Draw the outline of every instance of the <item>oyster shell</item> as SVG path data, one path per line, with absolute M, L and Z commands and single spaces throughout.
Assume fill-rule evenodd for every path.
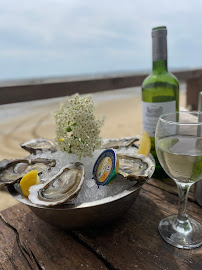
M 117 155 L 119 162 L 119 168 L 118 173 L 122 175 L 126 178 L 130 180 L 136 180 L 144 178 L 149 178 L 151 177 L 153 173 L 155 168 L 155 164 L 153 160 L 150 158 L 140 154 L 117 154 Z
M 4 160 L 0 162 L 0 186 L 3 185 L 12 184 L 23 177 L 25 174 L 32 170 L 37 170 L 39 174 L 40 173 L 45 170 L 55 166 L 56 165 L 56 161 L 52 159 L 36 158 L 38 159 L 24 159 L 8 160 Z
M 136 137 L 128 137 L 116 139 L 105 139 L 102 148 L 106 149 L 110 148 L 117 149 L 124 147 L 135 146 L 134 144 L 135 142 L 140 140 L 140 136 L 137 135 Z
M 29 200 L 35 204 L 43 205 L 48 206 L 52 206 L 61 204 L 67 201 L 76 196 L 80 189 L 83 183 L 84 177 L 84 167 L 82 163 L 76 162 L 77 163 L 70 164 L 64 167 L 51 179 L 47 182 L 43 184 L 35 185 L 30 187 L 29 192 L 30 192 L 29 196 Z
M 56 147 L 52 141 L 45 139 L 40 138 L 36 139 L 30 140 L 24 143 L 20 144 L 21 147 L 27 151 L 31 153 L 36 154 L 37 151 L 49 151 L 54 152 L 56 151 Z

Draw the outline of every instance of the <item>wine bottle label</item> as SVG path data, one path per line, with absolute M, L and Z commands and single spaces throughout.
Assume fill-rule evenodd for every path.
M 147 132 L 151 138 L 155 136 L 155 131 L 159 116 L 163 114 L 174 112 L 176 111 L 176 101 L 162 102 L 157 102 L 153 103 L 147 102 L 142 101 L 142 107 L 143 125 L 143 130 Z

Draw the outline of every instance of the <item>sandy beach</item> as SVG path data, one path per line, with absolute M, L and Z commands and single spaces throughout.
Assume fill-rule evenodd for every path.
M 57 111 L 64 98 L 56 98 L 56 99 L 28 102 L 15 104 L 3 105 L 0 108 L 0 118 L 1 122 L 0 137 L 0 143 L 1 147 L 0 156 L 0 160 L 6 159 L 24 158 L 28 153 L 20 147 L 19 144 L 33 138 L 46 138 L 52 140 L 54 140 L 55 135 L 54 112 Z M 95 115 L 100 119 L 104 119 L 104 124 L 100 134 L 104 138 L 116 138 L 130 136 L 134 136 L 142 133 L 141 91 L 140 88 L 129 88 L 119 90 L 109 91 L 93 94 L 93 99 L 95 103 Z M 17 203 L 5 189 L 0 190 L 0 210 L 5 209 Z M 186 90 L 180 90 L 180 107 L 186 107 Z

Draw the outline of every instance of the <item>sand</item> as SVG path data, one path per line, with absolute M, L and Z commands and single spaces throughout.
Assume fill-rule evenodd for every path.
M 53 140 L 55 136 L 54 117 L 53 118 L 54 113 L 58 108 L 65 98 L 57 98 L 48 100 L 28 102 L 0 106 L 0 118 L 1 122 L 0 127 L 0 142 L 1 148 L 0 155 L 0 159 L 22 158 L 26 156 L 27 152 L 20 147 L 19 144 L 30 139 L 42 137 Z M 92 94 L 95 104 L 95 116 L 101 119 L 104 118 L 104 125 L 101 131 L 101 136 L 104 138 L 116 138 L 128 136 L 134 136 L 142 133 L 141 93 L 140 88 L 131 88 Z M 1 189 L 0 194 L 0 210 L 5 209 L 17 203 L 7 191 Z M 186 93 L 184 89 L 180 93 L 180 106 L 185 107 L 186 105 Z

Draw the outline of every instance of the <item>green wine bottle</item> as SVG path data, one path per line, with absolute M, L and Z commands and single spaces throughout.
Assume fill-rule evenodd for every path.
M 153 177 L 167 177 L 160 164 L 157 157 L 155 150 L 155 130 L 158 119 L 161 114 L 178 111 L 179 109 L 179 85 L 178 81 L 175 76 L 169 73 L 167 67 L 167 30 L 165 26 L 160 27 L 152 28 L 152 49 L 153 67 L 152 72 L 144 81 L 142 85 L 142 106 L 143 126 L 143 130 L 147 131 L 151 139 L 151 152 L 155 159 L 156 163 L 156 169 Z

